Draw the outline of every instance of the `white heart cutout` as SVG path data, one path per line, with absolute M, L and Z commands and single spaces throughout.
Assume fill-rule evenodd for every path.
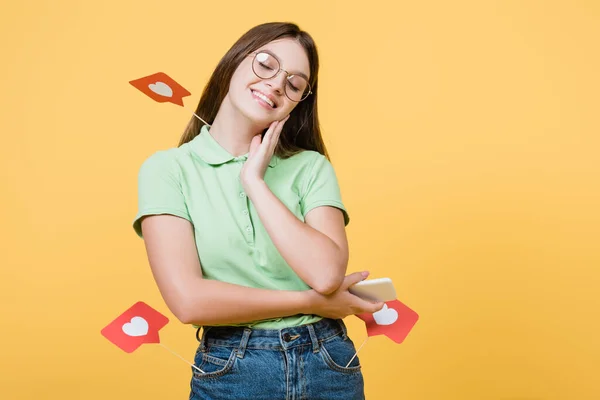
M 130 322 L 124 324 L 122 327 L 123 332 L 129 336 L 137 337 L 141 336 L 145 336 L 148 332 L 148 324 L 146 320 L 141 317 L 137 316 L 132 318 Z
M 373 316 L 377 325 L 390 325 L 396 322 L 398 318 L 398 312 L 392 308 L 388 308 L 387 304 L 384 304 L 384 307 L 379 311 L 373 313 Z
M 165 97 L 172 97 L 173 93 L 173 91 L 171 87 L 165 83 L 159 81 L 153 84 L 149 84 L 148 86 L 153 92 Z

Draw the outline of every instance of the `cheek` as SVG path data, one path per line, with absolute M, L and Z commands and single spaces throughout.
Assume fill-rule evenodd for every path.
M 251 98 L 249 92 L 249 86 L 253 84 L 248 78 L 242 74 L 232 76 L 229 91 L 232 102 L 239 108 L 247 107 L 248 102 Z
M 286 116 L 286 115 L 290 114 L 297 105 L 297 103 L 292 102 L 288 100 L 287 100 L 285 104 L 280 108 L 280 112 L 282 116 Z
M 230 82 L 230 91 L 231 91 L 237 94 L 241 93 L 246 90 L 247 90 L 249 85 L 253 84 L 253 77 L 248 75 L 243 69 L 238 69 L 233 75 Z
M 242 92 L 245 88 L 244 82 L 241 76 L 239 75 L 232 77 L 232 79 L 230 85 L 230 91 L 236 94 L 236 95 Z

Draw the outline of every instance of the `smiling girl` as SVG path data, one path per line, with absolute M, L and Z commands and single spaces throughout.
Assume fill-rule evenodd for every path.
M 343 321 L 347 315 L 378 312 L 384 305 L 363 300 L 347 291 L 350 286 L 366 278 L 367 272 L 346 275 L 349 251 L 345 228 L 349 221 L 335 173 L 321 137 L 317 109 L 319 59 L 312 37 L 293 23 L 266 23 L 250 29 L 231 47 L 218 64 L 204 90 L 196 110 L 177 147 L 155 152 L 143 162 L 138 175 L 138 211 L 133 225 L 137 234 L 143 238 L 154 279 L 169 309 L 181 322 L 195 326 L 199 343 L 192 370 L 190 399 L 345 399 L 364 399 L 364 385 L 359 358 L 352 358 L 356 350 Z

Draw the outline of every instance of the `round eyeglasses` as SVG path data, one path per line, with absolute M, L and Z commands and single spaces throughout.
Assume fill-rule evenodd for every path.
M 307 98 L 312 93 L 310 85 L 306 77 L 296 74 L 291 74 L 287 71 L 282 69 L 280 66 L 279 60 L 271 54 L 264 52 L 251 52 L 254 56 L 252 64 L 252 69 L 256 76 L 262 79 L 270 79 L 278 75 L 281 70 L 287 75 L 284 93 L 291 101 L 299 102 Z

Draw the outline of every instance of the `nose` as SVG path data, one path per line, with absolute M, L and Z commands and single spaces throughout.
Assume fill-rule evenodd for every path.
M 279 70 L 277 74 L 268 80 L 267 84 L 269 85 L 280 94 L 282 94 L 284 90 L 287 78 L 287 73 L 283 70 Z

